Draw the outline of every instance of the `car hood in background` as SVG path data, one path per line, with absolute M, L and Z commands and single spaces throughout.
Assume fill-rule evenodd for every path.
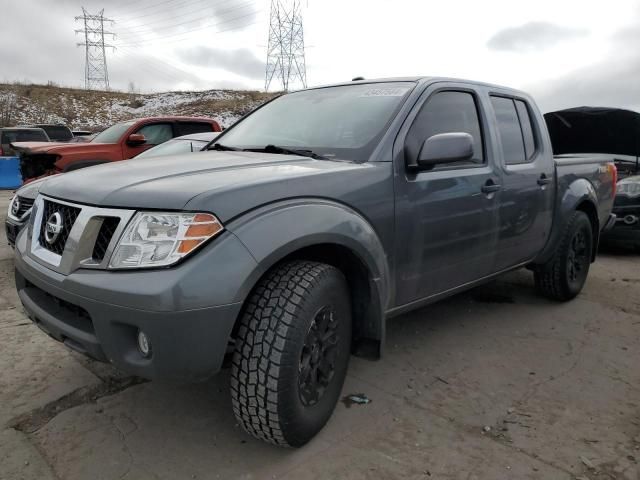
M 581 107 L 552 112 L 544 115 L 552 142 L 553 151 L 556 155 L 572 153 L 598 153 L 624 155 L 635 157 L 640 156 L 640 113 L 627 110 L 611 108 Z
M 357 192 L 359 188 L 376 181 L 373 172 L 384 170 L 379 177 L 387 179 L 391 164 L 360 163 L 312 159 L 307 157 L 246 152 L 227 152 L 209 151 L 198 155 L 188 154 L 177 156 L 132 160 L 74 171 L 49 180 L 40 191 L 44 194 L 69 201 L 99 206 L 144 209 L 211 211 L 223 221 L 256 206 L 282 199 L 307 196 L 338 198 L 346 192 Z
M 114 144 L 94 143 L 85 143 L 53 142 L 16 142 L 11 145 L 18 151 L 29 154 L 45 153 L 50 154 L 57 154 L 61 155 L 69 153 L 95 153 L 103 151 L 113 151 Z

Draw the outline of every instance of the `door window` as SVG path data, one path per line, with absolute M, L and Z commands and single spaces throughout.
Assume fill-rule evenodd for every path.
M 535 152 L 535 139 L 533 131 L 531 118 L 527 104 L 521 100 L 516 100 L 515 102 L 522 130 L 526 157 L 528 161 L 531 160 Z
M 474 154 L 471 160 L 444 165 L 440 168 L 450 168 L 450 166 L 484 164 L 484 155 L 483 142 L 477 107 L 474 95 L 468 92 L 454 91 L 443 91 L 432 95 L 427 101 L 415 119 L 408 133 L 405 146 L 405 153 L 411 158 L 416 158 L 423 143 L 427 139 L 437 134 L 458 132 L 471 134 L 474 141 Z
M 508 165 L 527 163 L 531 161 L 535 153 L 535 139 L 532 127 L 531 117 L 527 106 L 525 102 L 506 97 L 492 96 L 491 100 L 495 113 L 503 150 L 505 164 Z
M 162 143 L 173 138 L 173 132 L 171 124 L 164 123 L 162 124 L 154 124 L 146 125 L 139 129 L 136 133 L 141 134 L 145 136 L 147 145 L 157 145 Z

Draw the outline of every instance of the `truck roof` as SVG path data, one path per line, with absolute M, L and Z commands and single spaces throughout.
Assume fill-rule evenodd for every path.
M 189 121 L 195 121 L 211 123 L 216 121 L 215 119 L 208 117 L 184 116 L 151 116 L 145 117 L 134 118 L 127 120 L 122 120 L 128 122 L 151 121 Z
M 470 84 L 511 91 L 512 92 L 525 93 L 515 89 L 501 85 L 478 81 L 451 77 L 427 76 L 406 76 L 402 77 L 387 77 L 367 79 L 341 82 L 333 84 L 329 84 L 307 88 L 308 90 L 338 86 L 360 84 L 394 82 L 406 82 L 423 83 L 427 82 L 431 83 L 440 82 L 452 82 Z

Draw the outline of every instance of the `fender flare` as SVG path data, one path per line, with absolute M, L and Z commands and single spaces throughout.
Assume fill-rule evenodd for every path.
M 590 220 L 597 223 L 593 225 L 594 237 L 594 247 L 593 260 L 595 260 L 595 253 L 598 245 L 601 219 L 598 218 L 598 199 L 596 191 L 593 185 L 587 179 L 579 178 L 568 185 L 562 197 L 558 198 L 550 237 L 545 247 L 539 256 L 535 259 L 534 264 L 542 264 L 546 262 L 553 256 L 560 241 L 566 225 L 572 214 L 582 206 L 586 204 L 591 208 L 595 215 L 590 215 Z
M 365 268 L 368 275 L 371 304 L 364 321 L 368 339 L 376 340 L 378 351 L 373 355 L 380 355 L 385 335 L 385 313 L 388 308 L 391 292 L 390 271 L 385 250 L 379 237 L 372 225 L 359 213 L 343 204 L 323 199 L 312 198 L 282 201 L 257 208 L 227 223 L 225 227 L 241 241 L 256 261 L 257 265 L 251 275 L 247 277 L 239 293 L 244 301 L 257 282 L 268 270 L 288 256 L 304 248 L 328 244 L 336 245 L 350 250 Z

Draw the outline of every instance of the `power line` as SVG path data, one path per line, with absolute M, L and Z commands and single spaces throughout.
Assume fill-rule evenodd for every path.
M 303 26 L 301 11 L 300 0 L 293 0 L 290 4 L 283 0 L 271 0 L 271 7 L 266 69 L 265 74 L 265 90 L 267 92 L 274 78 L 281 80 L 282 91 L 288 91 L 291 85 L 298 79 L 304 88 L 307 86 Z
M 145 27 L 166 21 L 166 19 L 137 25 L 132 27 L 127 27 L 127 31 L 133 34 L 141 34 L 146 33 L 150 30 L 168 28 L 174 28 L 193 23 L 202 22 L 203 18 L 201 15 L 199 18 L 189 20 L 178 23 L 172 23 L 164 25 L 155 26 L 150 29 Z M 255 1 L 251 0 L 235 7 L 219 11 L 218 15 L 223 14 L 221 15 L 255 5 Z M 181 18 L 179 16 L 174 18 Z
M 126 46 L 142 46 L 161 43 L 165 43 L 167 39 L 189 35 L 195 32 L 200 31 L 227 24 L 246 18 L 254 16 L 261 11 L 253 11 L 253 12 L 212 24 L 197 28 L 192 29 L 185 32 L 167 35 L 163 35 L 161 40 L 144 40 L 140 42 L 134 42 L 122 44 L 119 44 L 118 47 Z M 257 20 L 249 23 L 215 31 L 213 34 L 217 34 L 244 28 L 251 25 L 258 23 Z
M 122 50 L 130 56 L 137 66 L 141 64 L 143 67 L 146 66 L 148 71 L 152 70 L 156 73 L 159 74 L 172 81 L 179 81 L 184 80 L 185 76 L 192 76 L 189 73 L 157 58 L 153 56 L 143 57 L 126 48 L 122 48 Z M 163 67 L 166 66 L 174 70 L 177 73 L 173 73 Z M 150 60 L 156 61 L 156 65 L 152 64 Z
M 130 23 L 134 22 L 139 19 L 144 18 L 151 17 L 159 15 L 165 15 L 173 9 L 183 5 L 187 5 L 184 8 L 192 7 L 199 3 L 205 2 L 210 4 L 210 0 L 183 0 L 182 2 L 171 6 L 163 10 L 150 12 L 143 15 L 130 15 L 129 12 L 123 12 L 121 16 L 126 18 L 125 22 Z
M 130 13 L 134 13 L 140 11 L 144 11 L 150 8 L 155 8 L 159 6 L 163 5 L 177 1 L 178 0 L 165 0 L 154 4 L 132 9 L 127 9 L 126 14 L 129 15 Z M 181 1 L 184 2 L 184 0 Z
M 84 33 L 84 42 L 76 44 L 85 47 L 85 88 L 90 89 L 101 88 L 104 90 L 109 90 L 109 81 L 106 57 L 106 48 L 113 48 L 112 45 L 105 44 L 104 36 L 114 36 L 114 33 L 110 32 L 104 30 L 104 22 L 113 23 L 113 20 L 104 17 L 104 9 L 96 15 L 89 14 L 83 6 L 83 16 L 75 16 L 75 21 L 82 20 L 85 28 L 75 30 L 75 33 Z

